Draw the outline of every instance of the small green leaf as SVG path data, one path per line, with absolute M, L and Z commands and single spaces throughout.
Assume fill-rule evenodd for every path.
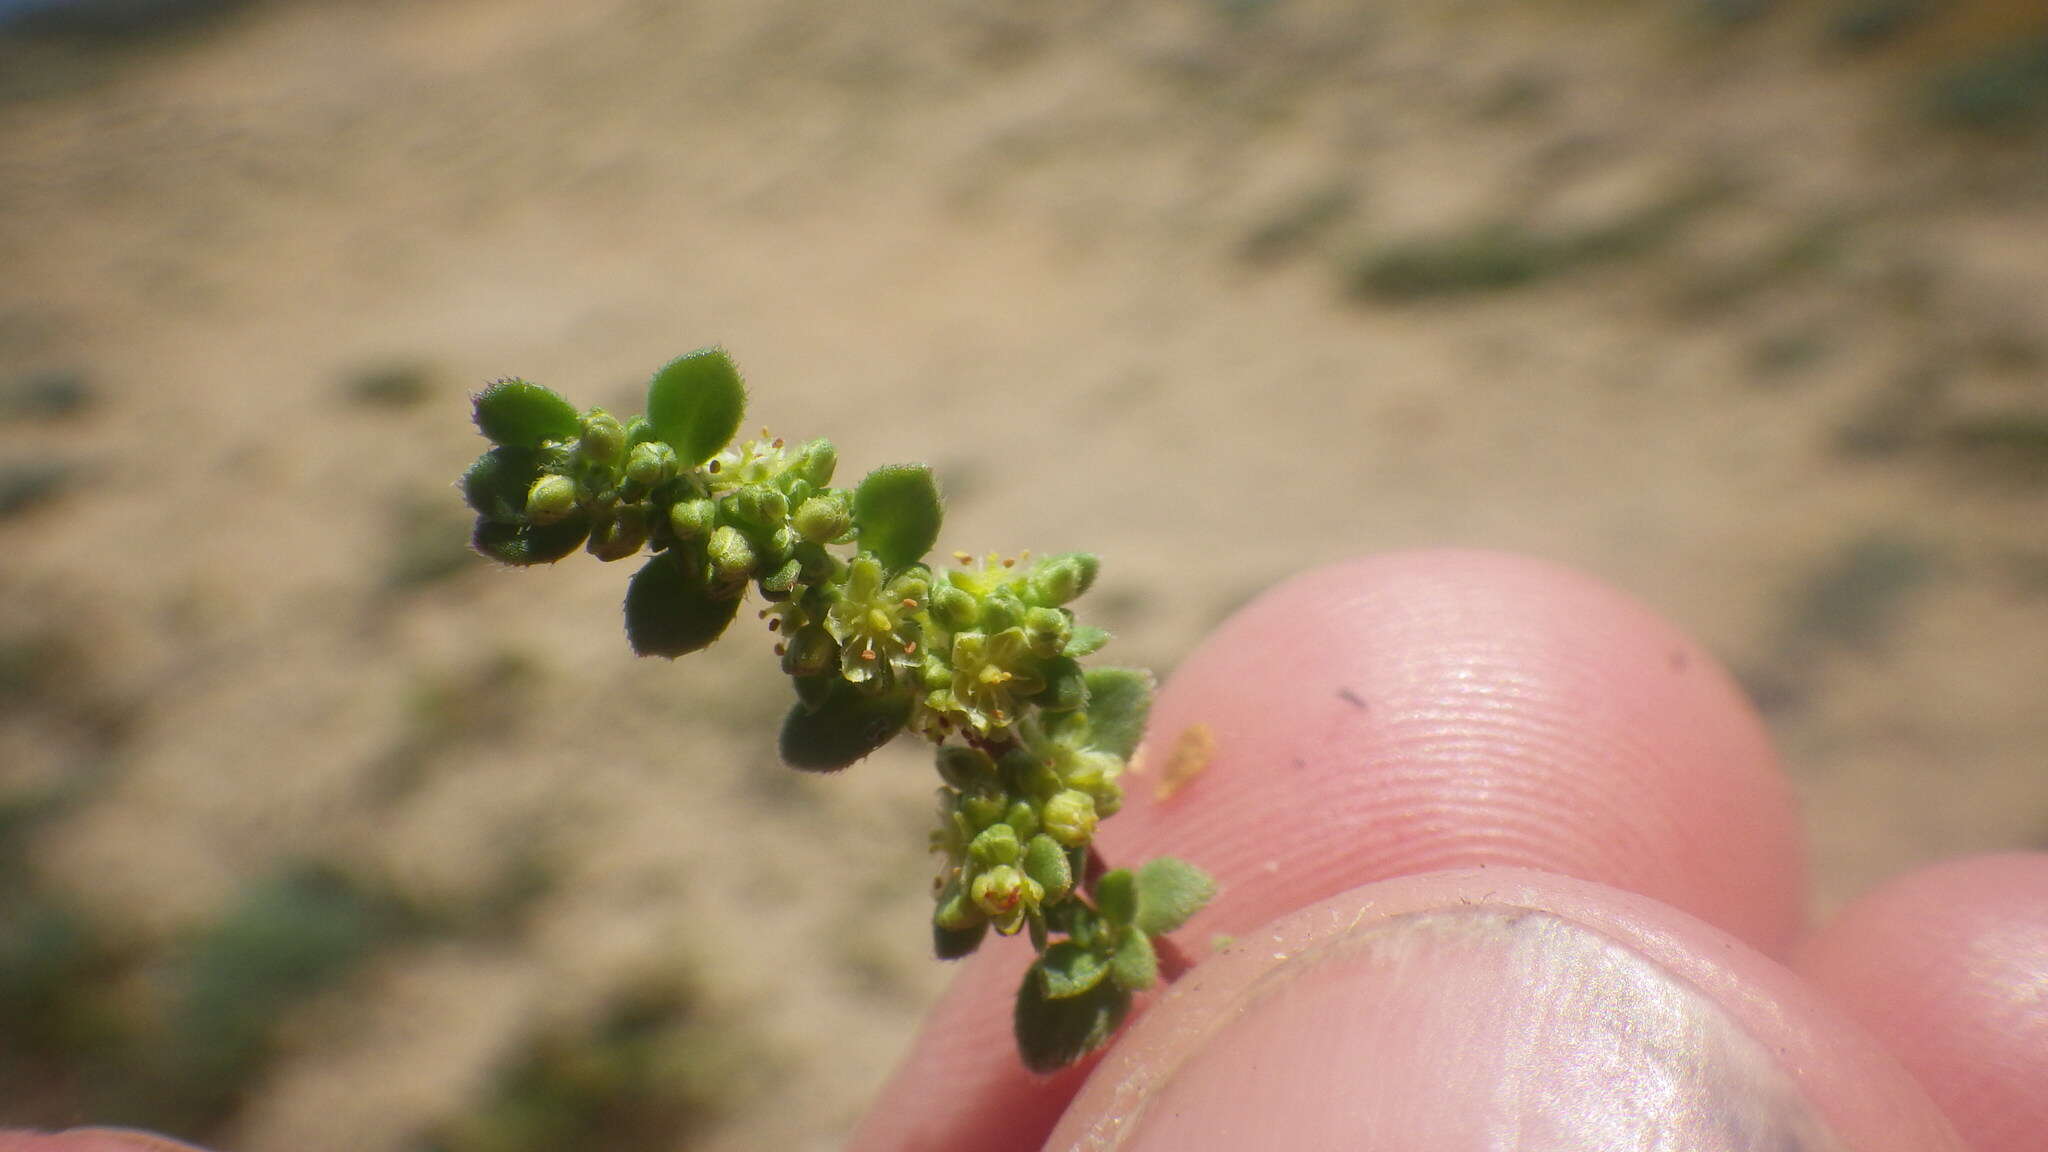
M 839 680 L 821 703 L 810 709 L 800 703 L 786 716 L 780 739 L 780 754 L 785 763 L 802 771 L 838 771 L 874 752 L 901 731 L 909 718 L 912 700 L 908 693 L 897 691 L 871 695 Z
M 942 519 L 942 500 L 931 470 L 924 465 L 890 465 L 869 472 L 855 491 L 853 500 L 854 522 L 860 549 L 874 553 L 892 573 L 919 562 L 936 542 Z
M 624 607 L 627 636 L 636 655 L 675 658 L 706 647 L 719 638 L 738 612 L 739 596 L 715 596 L 703 573 L 701 560 L 695 556 L 685 557 L 681 548 L 672 548 L 649 559 L 629 581 Z
M 1113 636 L 1108 630 L 1090 625 L 1075 625 L 1071 633 L 1068 642 L 1063 651 L 1064 655 L 1074 658 L 1084 657 L 1098 651 L 1108 643 Z
M 1126 931 L 1110 961 L 1110 976 L 1120 988 L 1130 992 L 1143 991 L 1152 987 L 1158 979 L 1158 963 L 1156 953 L 1148 937 L 1141 931 Z
M 1091 723 L 1091 744 L 1128 761 L 1143 735 L 1153 696 L 1154 678 L 1149 671 L 1123 668 L 1101 668 L 1088 670 L 1085 677 L 1088 693 L 1087 713 Z
M 741 375 L 728 355 L 720 347 L 695 351 L 669 363 L 656 373 L 649 386 L 647 416 L 657 435 L 675 449 L 682 468 L 693 468 L 712 458 L 732 440 L 744 416 L 746 397 Z
M 1073 875 L 1065 850 L 1051 837 L 1041 833 L 1032 837 L 1025 847 L 1022 866 L 1025 874 L 1044 888 L 1044 899 L 1049 902 L 1059 902 L 1072 891 Z
M 479 517 L 472 539 L 474 549 L 490 559 L 509 565 L 524 566 L 555 562 L 570 554 L 583 544 L 591 526 L 588 516 L 579 514 L 553 524 L 542 526 L 508 524 Z
M 1139 905 L 1136 876 L 1128 869 L 1116 869 L 1106 873 L 1097 880 L 1094 893 L 1096 906 L 1104 919 L 1115 925 L 1127 925 L 1133 923 L 1137 917 Z
M 1014 1014 L 1014 1029 L 1021 1056 L 1028 1069 L 1044 1075 L 1059 1070 L 1105 1044 L 1126 1015 L 1131 1003 L 1130 994 L 1107 980 L 1081 995 L 1062 999 L 1048 997 L 1039 965 L 1035 963 L 1027 972 L 1020 988 Z
M 1037 961 L 1047 997 L 1056 1000 L 1069 999 L 1089 991 L 1102 982 L 1108 973 L 1108 961 L 1102 956 L 1069 940 L 1052 944 Z
M 499 447 L 482 454 L 463 475 L 461 482 L 465 500 L 472 509 L 487 520 L 503 524 L 520 524 L 525 522 L 528 496 L 532 486 L 540 474 L 538 453 L 528 449 Z
M 1041 675 L 1045 681 L 1045 688 L 1033 698 L 1043 711 L 1054 714 L 1078 711 L 1087 706 L 1089 698 L 1087 677 L 1078 663 L 1070 657 L 1057 657 L 1045 662 L 1041 667 Z
M 580 414 L 567 400 L 546 387 L 518 379 L 506 379 L 492 383 L 474 397 L 474 418 L 481 432 L 493 442 L 506 447 L 536 448 L 545 442 L 573 439 L 581 433 Z
M 1158 936 L 1175 930 L 1207 903 L 1215 891 L 1214 882 L 1204 871 L 1173 857 L 1161 857 L 1142 864 L 1137 872 L 1137 914 L 1134 921 L 1147 935 Z

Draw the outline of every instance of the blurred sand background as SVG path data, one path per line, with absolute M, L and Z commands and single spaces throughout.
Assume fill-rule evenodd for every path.
M 477 452 L 465 395 L 507 373 L 630 412 L 650 370 L 690 347 L 723 342 L 749 373 L 757 425 L 838 442 L 844 475 L 905 458 L 936 464 L 952 498 L 942 549 L 1098 550 L 1107 565 L 1084 610 L 1120 634 L 1110 657 L 1167 671 L 1222 614 L 1296 569 L 1361 552 L 1446 543 L 1523 550 L 1599 573 L 1690 628 L 1759 694 L 1806 808 L 1821 910 L 1892 873 L 1947 854 L 2048 844 L 2048 19 L 2034 2 L 1810 4 L 1236 0 L 1069 5 L 273 0 L 144 37 L 0 36 L 0 1122 L 147 1122 L 236 1149 L 833 1148 L 944 979 L 926 954 L 928 767 L 904 747 L 833 779 L 797 778 L 772 759 L 783 694 L 762 633 L 678 664 L 634 661 L 617 624 L 627 565 L 499 571 L 463 551 L 468 518 L 449 482 Z

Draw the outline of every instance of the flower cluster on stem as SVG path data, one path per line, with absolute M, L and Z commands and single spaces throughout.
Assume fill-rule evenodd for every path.
M 522 380 L 500 380 L 475 397 L 477 426 L 494 444 L 464 475 L 461 487 L 477 518 L 473 544 L 483 555 L 512 566 L 551 563 L 581 548 L 604 561 L 645 557 L 627 586 L 626 629 L 635 652 L 673 658 L 704 648 L 725 632 L 747 595 L 756 595 L 796 695 L 780 734 L 781 759 L 801 771 L 839 771 L 905 732 L 933 743 L 941 786 L 931 847 L 940 860 L 932 922 L 935 952 L 947 960 L 971 953 L 990 935 L 1026 935 L 1037 956 L 1019 992 L 1014 1021 L 1022 1057 L 1036 1071 L 1061 1067 L 1107 1040 L 1138 993 L 1159 979 L 1159 937 L 1177 927 L 1210 897 L 1211 881 L 1192 865 L 1162 857 L 1133 870 L 1107 869 L 1093 845 L 1098 825 L 1122 806 L 1119 778 L 1142 732 L 1153 686 L 1149 672 L 1082 665 L 1110 636 L 1078 621 L 1070 605 L 1093 585 L 1100 565 L 1093 555 L 955 557 L 952 567 L 929 564 L 944 510 L 932 472 L 919 464 L 879 467 L 851 488 L 833 486 L 837 451 L 823 438 L 795 446 L 768 435 L 733 445 L 746 401 L 738 370 L 721 350 L 707 349 L 671 362 L 650 383 L 647 414 L 622 420 L 598 408 L 581 412 L 550 390 Z

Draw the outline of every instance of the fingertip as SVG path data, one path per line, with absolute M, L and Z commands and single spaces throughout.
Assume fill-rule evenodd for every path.
M 1102 838 L 1118 858 L 1174 851 L 1219 874 L 1224 891 L 1196 930 L 1232 932 L 1365 881 L 1483 864 L 1541 868 L 1643 893 L 1720 926 L 1769 954 L 1783 954 L 1804 917 L 1804 861 L 1796 810 L 1760 720 L 1720 664 L 1675 627 L 1630 597 L 1581 573 L 1525 557 L 1476 551 L 1426 551 L 1371 557 L 1314 569 L 1273 588 L 1226 622 L 1173 673 L 1157 704 L 1125 814 Z M 1191 747 L 1204 770 L 1188 770 Z
M 1851 904 L 1807 941 L 1796 958 L 1796 968 L 1883 1041 L 1921 1082 L 1978 1152 L 2033 1152 L 2048 1132 L 2048 945 L 2048 854 L 2007 854 L 1945 862 L 1901 877 Z

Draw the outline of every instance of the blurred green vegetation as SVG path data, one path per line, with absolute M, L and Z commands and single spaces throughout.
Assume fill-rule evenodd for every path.
M 1592 266 L 1645 255 L 1669 241 L 1678 230 L 1729 192 L 1725 183 L 1711 178 L 1696 180 L 1604 222 L 1571 229 L 1543 230 L 1513 218 L 1485 219 L 1438 235 L 1392 241 L 1362 256 L 1354 268 L 1351 289 L 1359 296 L 1394 302 L 1512 289 Z
M 504 1064 L 471 1111 L 450 1121 L 425 1144 L 433 1152 L 543 1152 L 571 1148 L 654 1148 L 678 1146 L 731 1104 L 749 1078 L 742 1073 L 760 1060 L 747 1041 L 704 1015 L 684 980 L 672 977 L 630 983 L 590 1022 L 535 1029 Z
M 2011 129 L 2039 123 L 2048 116 L 2048 32 L 1971 60 L 1956 64 L 1941 72 L 1929 85 L 1928 110 L 1937 121 L 1975 129 Z

